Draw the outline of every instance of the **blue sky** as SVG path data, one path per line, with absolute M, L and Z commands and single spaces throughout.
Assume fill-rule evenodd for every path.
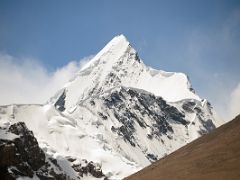
M 240 0 L 206 0 L 198 1 L 194 0 L 172 1 L 135 0 L 129 1 L 125 0 L 117 1 L 103 1 L 97 0 L 79 1 L 75 0 L 69 1 L 36 1 L 0 0 L 0 49 L 2 66 L 7 70 L 6 62 L 9 61 L 17 67 L 29 66 L 29 61 L 34 60 L 29 67 L 40 66 L 40 71 L 44 72 L 48 75 L 53 74 L 58 70 L 69 65 L 69 62 L 79 61 L 83 58 L 96 53 L 110 40 L 116 35 L 120 34 L 124 34 L 133 45 L 140 55 L 146 64 L 154 68 L 162 70 L 183 72 L 189 75 L 193 85 L 199 95 L 210 100 L 215 107 L 220 111 L 224 111 L 231 98 L 235 99 L 239 96 L 229 97 L 240 88 Z M 2 74 L 2 79 L 6 78 Z

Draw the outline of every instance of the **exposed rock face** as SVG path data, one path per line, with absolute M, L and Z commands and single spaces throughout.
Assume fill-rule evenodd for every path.
M 51 157 L 47 157 L 42 149 L 40 148 L 36 139 L 34 136 L 32 131 L 28 130 L 24 122 L 19 122 L 12 125 L 7 128 L 1 128 L 1 132 L 4 132 L 4 136 L 15 135 L 14 138 L 5 138 L 0 136 L 0 180 L 11 180 L 15 179 L 19 177 L 28 177 L 32 178 L 35 176 L 41 179 L 46 180 L 55 180 L 53 179 L 62 180 L 71 179 L 62 169 L 57 160 Z M 101 168 L 99 165 L 92 162 L 87 162 L 86 160 L 86 165 L 84 166 L 80 164 L 76 165 L 72 165 L 73 170 L 79 174 L 79 179 L 85 175 L 89 173 L 94 177 L 99 178 L 106 177 L 102 172 Z M 69 164 L 71 164 L 71 160 L 69 158 Z
M 64 105 L 65 107 L 65 101 L 66 95 L 65 91 L 63 91 L 59 98 L 54 105 L 56 108 L 57 109 L 60 111 L 64 111 L 65 109 Z
M 33 170 L 37 170 L 45 164 L 45 155 L 42 149 L 41 150 L 36 139 L 33 134 L 33 132 L 28 130 L 25 124 L 26 123 L 20 122 L 17 123 L 10 126 L 8 131 L 15 134 L 20 136 L 20 138 L 15 139 L 15 145 L 19 154 L 21 155 L 23 161 L 26 161 L 30 166 Z
M 111 130 L 121 136 L 133 146 L 135 146 L 135 140 L 134 136 L 136 123 L 143 129 L 149 128 L 151 129 L 147 136 L 150 140 L 154 137 L 159 138 L 165 135 L 171 138 L 171 135 L 174 134 L 173 124 L 180 124 L 187 129 L 190 123 L 190 121 L 186 118 L 186 114 L 191 114 L 196 113 L 196 116 L 199 120 L 201 125 L 200 129 L 199 134 L 207 133 L 216 128 L 211 119 L 205 120 L 206 118 L 202 107 L 199 106 L 199 101 L 198 104 L 194 101 L 188 100 L 184 100 L 177 103 L 180 104 L 180 108 L 175 108 L 176 104 L 172 103 L 167 103 L 163 98 L 159 97 L 147 92 L 138 89 L 121 87 L 120 89 L 113 92 L 107 96 L 103 96 L 104 104 L 109 110 L 113 112 L 114 116 L 123 126 L 117 127 L 112 126 Z M 98 115 L 103 119 L 109 118 L 101 112 L 98 112 Z M 151 126 L 144 121 L 143 116 L 144 118 L 148 117 L 151 122 Z M 92 99 L 90 103 L 92 106 L 91 102 L 95 102 Z M 149 155 L 148 154 L 148 158 L 153 156 Z M 194 122 L 191 123 L 195 126 Z
M 134 123 L 138 123 L 140 127 L 145 128 L 148 126 L 144 120 L 141 117 L 148 117 L 152 122 L 151 132 L 148 137 L 156 136 L 160 137 L 161 135 L 166 134 L 165 135 L 173 133 L 173 129 L 169 122 L 169 121 L 173 121 L 175 123 L 179 123 L 185 125 L 187 125 L 189 122 L 184 119 L 185 115 L 178 111 L 178 109 L 166 103 L 167 102 L 160 97 L 157 97 L 152 94 L 130 88 L 121 88 L 120 91 L 116 91 L 109 96 L 105 101 L 105 105 L 114 112 L 114 115 L 117 120 L 123 124 L 120 128 L 112 127 L 112 131 L 116 132 L 120 135 L 133 146 L 135 145 L 133 134 L 135 131 Z M 129 99 L 131 106 L 126 106 L 126 99 Z M 138 114 L 138 113 L 142 115 L 140 117 Z M 134 110 L 130 109 L 133 107 Z
M 0 165 L 2 170 L 7 173 L 6 174 L 2 176 L 7 179 L 11 177 L 14 178 L 18 177 L 19 175 L 24 176 L 33 177 L 34 171 L 35 171 L 42 167 L 45 163 L 45 155 L 43 151 L 39 148 L 38 143 L 32 132 L 27 129 L 26 125 L 22 122 L 18 122 L 18 123 L 11 125 L 7 131 L 7 132 L 19 135 L 19 137 L 12 140 L 5 140 L 1 139 L 0 142 Z
M 74 162 L 72 166 L 74 170 L 78 173 L 79 177 L 83 177 L 85 175 L 83 174 L 88 174 L 88 173 L 92 175 L 93 177 L 98 178 L 104 178 L 104 180 L 108 180 L 108 179 L 103 173 L 101 169 L 101 166 L 99 164 L 91 162 L 87 162 L 87 160 L 83 160 L 84 162 L 83 164 L 79 163 L 75 163 Z M 73 162 L 76 160 L 74 159 L 73 159 Z

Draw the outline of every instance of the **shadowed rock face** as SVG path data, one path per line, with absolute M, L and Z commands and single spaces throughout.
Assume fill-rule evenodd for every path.
M 117 128 L 112 126 L 112 131 L 123 137 L 125 141 L 129 142 L 133 146 L 135 146 L 137 142 L 135 142 L 134 134 L 135 130 L 135 123 L 138 123 L 141 128 L 145 128 L 149 127 L 143 119 L 143 117 L 147 117 L 152 120 L 153 123 L 151 129 L 151 134 L 148 134 L 149 138 L 151 138 L 154 136 L 160 137 L 162 135 L 166 135 L 174 133 L 173 129 L 170 123 L 175 123 L 182 124 L 184 127 L 190 123 L 185 119 L 185 115 L 181 112 L 175 107 L 168 104 L 165 100 L 160 97 L 157 97 L 152 94 L 146 92 L 131 88 L 127 88 L 121 87 L 120 91 L 116 91 L 110 94 L 104 101 L 105 106 L 112 110 L 114 115 L 117 120 L 123 124 L 123 125 Z M 155 157 L 150 159 L 156 159 Z M 147 158 L 152 157 L 151 155 Z
M 45 164 L 45 155 L 43 151 L 39 148 L 38 143 L 36 139 L 33 135 L 32 131 L 29 131 L 26 126 L 23 122 L 18 122 L 18 123 L 11 125 L 7 131 L 7 132 L 12 133 L 18 135 L 18 138 L 16 138 L 12 140 L 5 140 L 1 139 L 0 142 L 0 162 L 1 170 L 2 170 L 6 173 L 5 176 L 1 174 L 6 179 L 11 177 L 14 178 L 18 176 L 24 176 L 33 177 L 34 171 L 38 170 L 41 167 Z
M 120 137 L 128 144 L 135 148 L 140 147 L 145 154 L 145 158 L 151 162 L 153 162 L 164 156 L 162 156 L 150 150 L 148 152 L 144 150 L 149 148 L 147 147 L 143 147 L 149 141 L 161 141 L 160 146 L 168 147 L 168 142 L 172 142 L 172 144 L 184 134 L 176 135 L 179 131 L 178 127 L 181 128 L 183 133 L 193 133 L 189 128 L 190 125 L 197 128 L 196 132 L 202 135 L 209 132 L 215 128 L 210 115 L 207 118 L 204 107 L 200 101 L 196 101 L 189 99 L 183 100 L 176 103 L 171 103 L 167 102 L 162 98 L 143 90 L 129 87 L 118 87 L 106 93 L 100 94 L 97 96 L 90 97 L 85 103 L 85 107 L 87 103 L 92 109 L 97 104 L 101 104 L 102 109 L 98 109 L 97 113 L 101 123 L 103 123 L 109 120 L 114 119 L 117 123 L 111 125 L 111 132 L 116 136 Z M 139 131 L 142 131 L 140 135 L 141 137 L 145 136 L 147 139 L 142 147 L 141 146 L 142 145 L 138 138 L 139 136 Z
M 64 90 L 63 92 L 58 99 L 54 105 L 56 108 L 57 109 L 60 111 L 64 111 L 65 109 L 65 102 L 66 94 Z
M 27 162 L 31 167 L 33 170 L 37 170 L 42 166 L 44 165 L 45 161 L 45 155 L 42 149 L 40 149 L 37 141 L 33 134 L 33 132 L 28 130 L 25 124 L 26 123 L 20 122 L 17 123 L 10 126 L 8 131 L 12 133 L 20 136 L 20 138 L 15 139 L 14 144 L 15 142 L 15 148 L 16 146 L 18 152 L 21 156 L 22 160 Z
M 228 123 L 214 130 L 210 133 L 204 136 L 181 148 L 168 156 L 164 158 L 144 169 L 126 178 L 128 180 L 143 180 L 147 179 L 156 180 L 163 180 L 167 179 L 176 180 L 182 179 L 187 180 L 204 180 L 202 179 L 211 180 L 224 180 L 228 179 L 235 180 L 239 180 L 240 178 L 240 115 L 235 118 L 235 119 Z
M 152 135 L 160 136 L 164 134 L 165 135 L 169 133 L 173 133 L 173 130 L 169 122 L 170 120 L 174 123 L 179 123 L 185 125 L 187 125 L 189 122 L 184 119 L 184 114 L 178 111 L 178 109 L 166 103 L 166 101 L 161 98 L 148 93 L 141 92 L 137 90 L 129 88 L 128 89 L 122 88 L 120 89 L 122 90 L 114 92 L 106 99 L 104 99 L 106 106 L 113 111 L 116 119 L 124 125 L 118 128 L 112 127 L 112 131 L 116 132 L 120 135 L 133 146 L 135 146 L 134 138 L 133 134 L 135 131 L 134 123 L 138 123 L 142 128 L 146 128 L 147 126 L 142 117 L 146 116 L 153 120 Z M 127 104 L 126 99 L 130 97 L 131 102 Z M 136 112 L 138 112 L 142 115 L 140 117 Z M 131 106 L 127 105 L 131 104 Z
M 53 179 L 61 180 L 72 179 L 68 176 L 67 176 L 58 163 L 57 159 L 50 157 L 46 157 L 44 151 L 40 148 L 36 139 L 34 136 L 32 131 L 28 130 L 24 122 L 19 122 L 12 125 L 7 128 L 1 128 L 2 132 L 4 130 L 6 135 L 12 134 L 17 136 L 11 139 L 7 138 L 0 138 L 0 180 L 11 180 L 15 179 L 19 177 L 28 177 L 33 178 L 35 174 L 38 178 L 46 180 L 55 180 Z M 107 179 L 105 175 L 102 172 L 101 168 L 98 164 L 91 162 L 85 161 L 84 165 L 80 164 L 73 164 L 71 165 L 73 169 L 79 175 L 79 179 L 85 174 L 90 174 L 94 177 L 99 178 L 103 178 Z M 70 165 L 73 161 L 70 157 L 68 160 Z
M 98 178 L 104 178 L 104 180 L 108 180 L 108 179 L 103 173 L 99 164 L 91 162 L 87 162 L 87 160 L 85 160 L 85 164 L 84 166 L 81 164 L 73 164 L 73 166 L 72 166 L 74 170 L 78 173 L 79 177 L 83 177 L 84 174 L 86 174 L 90 173 L 93 177 Z M 73 161 L 75 161 L 74 159 Z

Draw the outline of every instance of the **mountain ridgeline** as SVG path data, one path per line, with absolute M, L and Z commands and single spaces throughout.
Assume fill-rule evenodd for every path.
M 46 166 L 53 164 L 50 159 L 54 159 L 57 168 L 45 168 L 44 176 L 57 179 L 57 174 L 61 174 L 66 179 L 87 179 L 92 178 L 121 179 L 147 166 L 201 136 L 211 131 L 223 123 L 216 115 L 209 102 L 195 94 L 187 76 L 182 73 L 159 71 L 146 66 L 124 36 L 120 35 L 115 37 L 61 89 L 43 105 L 9 105 L 0 107 L 0 126 L 5 127 L 0 137 L 8 133 L 9 126 L 21 122 L 25 124 L 27 128 L 33 132 L 40 148 L 46 157 L 44 161 Z M 27 176 L 41 178 L 42 169 L 32 169 L 31 174 L 15 173 L 11 171 L 14 177 Z M 4 165 L 5 171 L 14 168 L 21 172 L 18 165 Z

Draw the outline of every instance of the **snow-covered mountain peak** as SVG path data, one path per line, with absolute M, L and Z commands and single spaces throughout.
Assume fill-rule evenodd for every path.
M 126 37 L 122 34 L 120 34 L 116 36 L 108 43 L 113 43 L 114 44 L 120 42 L 125 42 L 129 44 L 129 42 Z
M 108 42 L 102 50 L 97 53 L 95 57 L 80 70 L 82 70 L 86 69 L 97 64 L 95 63 L 102 59 L 107 55 L 110 53 L 116 56 L 112 59 L 108 59 L 111 61 L 117 60 L 120 58 L 116 58 L 125 54 L 126 49 L 131 45 L 125 36 L 121 34 L 122 35 L 115 36 L 112 40 Z
M 185 99 L 192 99 L 201 100 L 192 90 L 191 85 L 186 75 L 182 73 L 167 72 L 160 70 L 156 70 L 146 66 L 140 58 L 137 52 L 130 44 L 124 35 L 120 35 L 115 37 L 88 63 L 84 66 L 70 82 L 66 84 L 62 90 L 53 98 L 55 102 L 62 98 L 64 93 L 64 109 L 71 110 L 81 101 L 88 98 L 89 96 L 96 95 L 110 89 L 121 86 L 142 89 L 152 93 L 157 96 L 162 96 L 165 100 L 173 102 Z
M 109 177 L 109 179 L 121 179 L 161 158 L 222 124 L 216 117 L 210 104 L 196 95 L 192 89 L 187 76 L 181 73 L 156 70 L 145 65 L 135 50 L 122 34 L 114 38 L 52 98 L 46 105 L 20 105 L 0 106 L 0 131 L 2 124 L 23 121 L 29 129 L 33 132 L 46 155 L 56 160 L 62 170 L 73 179 L 84 179 L 89 177 Z

